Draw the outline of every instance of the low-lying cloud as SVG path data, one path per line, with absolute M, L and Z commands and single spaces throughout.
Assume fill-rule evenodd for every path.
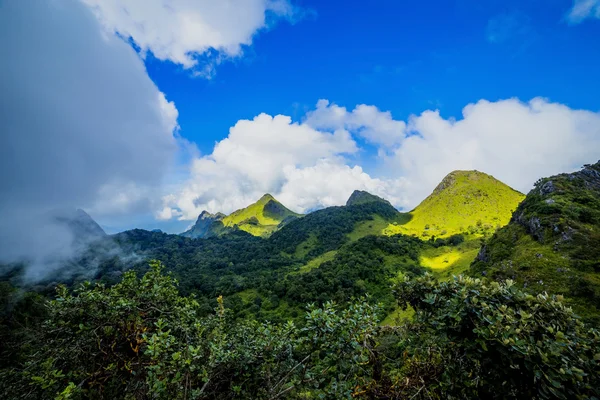
M 67 256 L 73 249 L 74 238 L 67 228 L 56 224 L 52 215 L 58 210 L 81 208 L 92 209 L 98 214 L 117 211 L 123 213 L 148 212 L 155 206 L 147 195 L 138 195 L 161 185 L 165 173 L 172 165 L 178 145 L 174 133 L 177 127 L 177 111 L 148 77 L 143 62 L 131 47 L 118 37 L 105 34 L 90 9 L 76 1 L 11 0 L 3 2 L 0 17 L 0 52 L 3 58 L 0 68 L 0 145 L 4 152 L 0 160 L 0 183 L 3 194 L 0 199 L 0 263 L 27 261 L 32 265 L 31 273 L 37 277 L 52 271 L 48 260 Z

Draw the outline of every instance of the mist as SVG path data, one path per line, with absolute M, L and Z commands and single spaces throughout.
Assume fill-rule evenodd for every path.
M 2 3 L 0 17 L 0 52 L 3 56 L 0 65 L 0 148 L 4 149 L 0 162 L 0 254 L 1 274 L 19 262 L 26 265 L 25 277 L 32 281 L 41 280 L 63 267 L 66 261 L 75 257 L 86 246 L 64 222 L 57 220 L 56 210 L 94 209 L 94 214 L 108 216 L 148 210 L 151 202 L 147 194 L 160 185 L 165 171 L 172 164 L 177 147 L 174 131 L 177 126 L 177 111 L 174 105 L 168 102 L 148 76 L 142 60 L 130 46 L 118 37 L 106 35 L 88 8 L 74 0 L 55 1 L 35 0 L 27 1 L 9 0 Z

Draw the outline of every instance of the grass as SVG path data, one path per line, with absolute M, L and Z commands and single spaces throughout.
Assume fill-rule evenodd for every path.
M 422 252 L 420 259 L 421 265 L 431 269 L 433 274 L 439 279 L 444 280 L 450 279 L 454 276 L 462 274 L 467 271 L 479 252 L 481 243 L 478 239 L 474 239 L 464 242 L 457 246 L 444 246 L 437 248 L 428 249 Z
M 370 235 L 381 235 L 383 231 L 389 224 L 385 219 L 378 215 L 374 215 L 372 220 L 362 221 L 357 223 L 353 231 L 347 235 L 351 241 L 355 241 L 363 237 Z
M 408 235 L 413 235 L 426 239 L 432 236 L 439 237 L 446 237 L 460 233 L 468 233 L 474 237 L 480 237 L 508 223 L 513 212 L 525 196 L 489 175 L 476 171 L 455 171 L 446 176 L 430 196 L 409 213 L 413 218 L 403 224 L 390 224 L 383 230 L 384 234 L 391 235 L 400 233 Z
M 318 244 L 318 239 L 315 234 L 310 234 L 308 238 L 302 242 L 297 246 L 294 254 L 294 258 L 298 259 L 302 259 L 306 257 L 309 252 Z
M 280 223 L 287 217 L 292 216 L 300 217 L 301 215 L 293 212 L 285 207 L 269 194 L 266 194 L 256 202 L 243 209 L 238 210 L 223 218 L 222 222 L 225 227 L 233 227 L 237 225 L 239 229 L 243 230 L 255 236 L 267 237 L 277 230 Z M 279 207 L 280 212 L 276 214 L 265 212 L 265 206 L 270 202 L 275 202 Z
M 261 297 L 256 289 L 247 289 L 245 290 L 237 293 L 241 298 L 244 303 L 247 304 L 253 301 L 257 297 Z
M 311 271 L 311 270 L 319 267 L 322 263 L 333 260 L 336 254 L 337 254 L 337 250 L 333 250 L 325 253 L 311 260 L 306 264 L 300 267 L 298 271 L 292 273 L 305 273 Z

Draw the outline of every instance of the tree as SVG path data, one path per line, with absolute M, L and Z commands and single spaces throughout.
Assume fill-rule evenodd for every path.
M 416 310 L 415 320 L 402 328 L 403 336 L 401 346 L 406 358 L 400 365 L 405 380 L 415 385 L 404 388 L 409 392 L 419 392 L 421 397 L 426 398 L 429 392 L 448 398 L 500 398 L 557 399 L 597 398 L 600 394 L 600 334 L 583 324 L 570 308 L 564 305 L 560 296 L 551 296 L 545 293 L 534 296 L 519 289 L 510 280 L 503 283 L 460 277 L 451 282 L 439 282 L 427 275 L 400 284 L 397 288 L 398 301 L 405 307 L 409 305 Z

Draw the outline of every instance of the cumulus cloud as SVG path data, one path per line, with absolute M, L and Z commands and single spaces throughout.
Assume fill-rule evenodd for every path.
M 576 24 L 580 23 L 588 18 L 593 18 L 600 19 L 600 0 L 574 0 L 573 6 L 567 15 L 567 20 L 569 23 Z
M 408 127 L 409 135 L 388 161 L 391 168 L 396 168 L 399 174 L 412 183 L 409 198 L 411 207 L 423 199 L 448 172 L 458 169 L 475 169 L 491 174 L 520 191 L 527 192 L 538 178 L 576 169 L 586 163 L 597 161 L 600 150 L 600 114 L 582 110 L 574 110 L 562 104 L 552 103 L 545 99 L 537 98 L 525 103 L 515 99 L 492 102 L 482 100 L 463 109 L 463 118 L 459 120 L 443 119 L 437 111 L 427 111 L 410 119 Z
M 392 146 L 400 143 L 403 138 L 406 125 L 403 121 L 398 121 L 393 119 L 390 111 L 381 111 L 375 106 L 362 104 L 355 107 L 352 112 L 348 112 L 345 107 L 342 107 L 323 99 L 318 101 L 316 109 L 307 113 L 305 122 L 309 125 L 317 129 L 331 130 L 334 129 L 347 129 L 371 143 L 380 146 Z
M 392 180 L 373 178 L 358 165 L 350 166 L 340 162 L 333 162 L 329 160 L 319 160 L 314 166 L 301 168 L 290 166 L 284 167 L 285 181 L 279 191 L 278 198 L 284 204 L 302 212 L 313 209 L 346 204 L 345 203 L 354 190 L 365 190 L 371 193 L 385 198 L 395 204 L 404 204 L 406 200 L 405 195 L 407 181 L 402 178 Z
M 174 133 L 177 129 L 177 109 L 158 89 L 147 75 L 143 62 L 132 48 L 118 37 L 104 34 L 102 28 L 88 8 L 75 1 L 10 0 L 3 3 L 0 15 L 0 51 L 3 56 L 0 71 L 0 147 L 5 150 L 0 160 L 0 182 L 3 192 L 0 202 L 0 263 L 27 259 L 42 268 L 44 258 L 51 254 L 63 255 L 69 251 L 72 239 L 64 228 L 53 226 L 52 210 L 82 207 L 100 213 L 116 213 L 148 212 L 152 206 L 148 196 L 152 189 L 161 184 L 164 173 L 172 165 L 178 146 Z
M 209 76 L 213 73 L 214 63 L 218 63 L 222 58 L 236 57 L 242 54 L 244 45 L 251 45 L 254 36 L 261 30 L 267 28 L 276 20 L 282 18 L 292 19 L 298 12 L 287 0 L 135 0 L 81 0 L 93 9 L 98 18 L 108 30 L 133 41 L 143 53 L 150 51 L 158 59 L 171 61 L 186 68 L 196 67 L 200 56 L 209 55 L 210 62 L 201 66 L 198 72 Z
M 317 208 L 343 204 L 354 189 L 365 190 L 388 199 L 396 206 L 409 210 L 422 201 L 449 172 L 459 169 L 474 169 L 491 174 L 520 191 L 527 192 L 538 178 L 576 169 L 585 163 L 594 162 L 600 152 L 600 114 L 583 110 L 577 110 L 540 98 L 525 103 L 515 99 L 492 102 L 482 100 L 464 107 L 462 119 L 443 119 L 437 111 L 427 111 L 411 117 L 408 122 L 393 120 L 390 113 L 379 111 L 375 106 L 359 105 L 350 113 L 343 107 L 320 100 L 315 110 L 309 111 L 301 123 L 293 123 L 289 117 L 260 115 L 251 121 L 240 121 L 231 129 L 228 137 L 217 144 L 212 154 L 198 158 L 193 162 L 190 178 L 179 191 L 166 197 L 159 218 L 193 220 L 203 210 L 229 212 L 253 202 L 266 192 L 270 192 L 292 209 L 301 212 Z M 349 155 L 358 151 L 357 137 L 379 144 L 392 143 L 386 152 L 378 153 L 388 170 L 386 178 L 367 174 L 361 166 L 352 164 Z
M 305 124 L 294 123 L 289 116 L 260 114 L 252 120 L 240 120 L 230 130 L 228 137 L 217 143 L 211 155 L 197 158 L 192 162 L 190 179 L 178 194 L 165 197 L 165 208 L 156 216 L 163 219 L 181 212 L 180 219 L 190 220 L 195 219 L 202 210 L 215 211 L 232 211 L 237 208 L 244 207 L 265 193 L 279 194 L 283 185 L 287 182 L 286 172 L 290 168 L 300 168 L 311 167 L 321 160 L 340 162 L 344 154 L 355 153 L 358 149 L 349 132 L 343 129 L 338 129 L 332 132 L 321 132 Z

